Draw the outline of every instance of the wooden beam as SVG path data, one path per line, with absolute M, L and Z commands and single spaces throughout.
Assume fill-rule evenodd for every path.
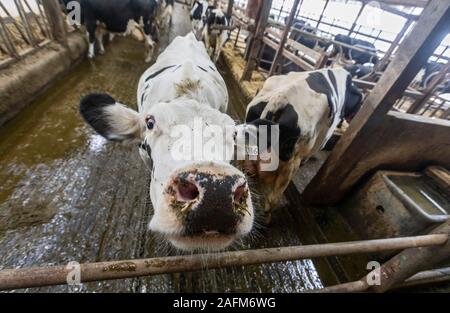
M 262 41 L 264 36 L 264 32 L 266 28 L 270 14 L 270 12 L 272 5 L 272 0 L 265 0 L 260 2 L 261 4 L 258 16 L 258 21 L 254 37 L 253 38 L 253 42 L 250 49 L 249 56 L 248 60 L 244 69 L 243 74 L 241 80 L 251 80 L 252 74 L 256 68 L 258 55 L 262 47 Z
M 292 7 L 284 30 L 280 39 L 280 42 L 275 54 L 274 59 L 269 72 L 269 77 L 273 75 L 274 74 L 281 59 L 283 55 L 283 51 L 292 25 L 298 8 L 300 3 L 300 0 L 294 0 L 294 3 Z
M 406 38 L 400 46 L 395 58 L 382 75 L 379 81 L 364 103 L 361 109 L 318 173 L 306 188 L 302 196 L 305 202 L 315 204 L 334 204 L 340 201 L 349 189 L 348 186 L 342 189 L 342 183 L 357 165 L 368 157 L 367 152 L 376 140 L 383 140 L 376 133 L 386 114 L 390 110 L 397 99 L 402 96 L 407 87 L 450 30 L 450 1 L 432 0 L 426 8 L 417 23 L 412 34 Z

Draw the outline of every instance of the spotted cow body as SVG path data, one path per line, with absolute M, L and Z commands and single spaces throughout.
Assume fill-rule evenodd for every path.
M 362 98 L 361 93 L 353 86 L 350 75 L 343 69 L 323 69 L 310 72 L 292 72 L 286 75 L 270 77 L 265 83 L 262 89 L 247 107 L 246 126 L 277 125 L 279 128 L 278 152 L 271 149 L 274 145 L 270 142 L 268 146 L 268 153 L 275 157 L 279 158 L 279 165 L 276 171 L 261 171 L 261 161 L 247 163 L 246 168 L 249 173 L 258 178 L 267 194 L 266 209 L 268 211 L 277 206 L 284 191 L 299 167 L 315 153 L 322 149 L 342 119 L 351 116 L 359 109 Z

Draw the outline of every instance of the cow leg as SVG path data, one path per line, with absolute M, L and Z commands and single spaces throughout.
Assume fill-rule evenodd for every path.
M 172 5 L 167 5 L 165 9 L 163 15 L 163 19 L 164 27 L 169 26 L 171 25 L 172 21 L 173 8 Z
M 219 38 L 216 38 L 216 42 L 214 50 L 214 63 L 217 63 L 219 59 L 221 53 L 222 47 L 222 34 L 219 35 L 221 36 L 216 36 Z
M 267 224 L 270 224 L 272 215 L 272 211 L 278 207 L 286 189 L 300 166 L 301 158 L 294 158 L 293 160 L 289 160 L 286 164 L 280 164 L 275 182 L 270 191 L 267 197 L 265 208 L 265 219 Z
M 94 22 L 90 22 L 86 25 L 88 41 L 89 42 L 88 57 L 92 59 L 95 55 L 95 51 L 96 31 L 96 27 L 95 20 Z
M 151 32 L 152 28 L 152 24 L 149 18 L 144 18 L 143 21 L 144 25 L 145 41 L 144 39 L 146 49 L 147 51 L 147 55 L 145 61 L 147 63 L 151 61 L 156 51 L 155 47 L 156 45 L 155 41 L 152 39 Z
M 115 34 L 110 32 L 109 35 L 109 42 L 112 42 L 115 36 Z
M 99 45 L 99 52 L 101 55 L 104 54 L 105 51 L 103 41 L 104 33 L 104 29 L 101 27 L 97 27 L 96 32 L 96 39 Z

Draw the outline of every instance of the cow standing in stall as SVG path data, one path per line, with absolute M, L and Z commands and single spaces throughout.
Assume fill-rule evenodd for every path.
M 226 43 L 231 37 L 231 29 L 225 29 L 231 27 L 231 17 L 225 15 L 225 14 L 221 9 L 217 9 L 209 8 L 206 13 L 206 27 L 204 27 L 203 32 L 202 38 L 206 46 L 208 52 L 210 56 L 215 63 L 217 62 L 224 47 Z M 222 27 L 222 29 L 215 29 L 215 27 Z
M 246 123 L 239 132 L 241 134 L 247 132 L 259 135 L 260 126 L 268 127 L 269 132 L 272 126 L 277 126 L 279 131 L 277 143 L 273 142 L 269 138 L 266 151 L 259 151 L 260 158 L 255 161 L 246 161 L 246 172 L 257 179 L 261 183 L 266 195 L 265 209 L 269 221 L 271 210 L 278 205 L 283 193 L 301 164 L 307 160 L 315 153 L 322 149 L 342 119 L 355 115 L 361 104 L 362 94 L 353 86 L 351 77 L 348 72 L 343 69 L 323 69 L 309 72 L 292 72 L 286 75 L 278 76 L 273 76 L 267 79 L 262 89 L 247 107 Z M 264 163 L 272 162 L 275 157 L 279 162 L 278 168 L 274 171 L 266 171 L 262 170 Z M 260 159 L 264 154 L 264 160 Z
M 192 8 L 190 12 L 190 15 L 192 30 L 198 40 L 202 40 L 202 38 L 203 30 L 206 24 L 206 13 L 208 9 L 213 9 L 214 7 L 209 5 L 208 1 L 206 0 L 195 0 L 193 4 Z
M 214 64 L 210 59 L 203 44 L 191 33 L 183 37 L 176 37 L 156 61 L 141 77 L 137 93 L 138 112 L 121 104 L 107 94 L 92 94 L 83 98 L 80 105 L 80 111 L 85 120 L 102 136 L 113 141 L 138 141 L 140 155 L 151 172 L 150 196 L 154 209 L 154 214 L 150 223 L 150 229 L 157 233 L 161 234 L 177 248 L 190 251 L 199 249 L 214 250 L 222 249 L 228 246 L 236 239 L 243 237 L 251 231 L 254 217 L 252 200 L 247 180 L 244 174 L 230 164 L 233 155 L 235 143 L 234 136 L 236 129 L 235 122 L 227 115 L 228 95 L 225 83 Z M 215 153 L 206 153 L 212 149 Z
M 363 52 L 359 51 L 346 47 L 342 46 L 334 45 L 331 57 L 333 57 L 341 53 L 347 60 L 352 61 L 356 64 L 360 64 L 362 65 L 368 63 L 375 65 L 379 62 L 378 56 L 372 55 L 377 53 L 376 47 L 371 43 L 364 40 L 353 38 L 349 36 L 339 34 L 335 36 L 335 41 L 343 43 L 352 46 L 358 47 L 366 50 L 369 52 Z
M 103 38 L 105 31 L 110 32 L 110 41 L 116 33 L 127 35 L 131 34 L 135 30 L 141 30 L 139 23 L 143 24 L 144 41 L 146 48 L 146 56 L 145 61 L 149 63 L 156 52 L 155 46 L 158 39 L 158 31 L 153 22 L 154 22 L 157 5 L 157 0 L 73 0 L 79 3 L 81 11 L 81 23 L 86 27 L 89 44 L 88 57 L 92 59 L 95 55 L 95 42 L 97 41 L 99 45 L 99 53 L 103 55 L 104 51 Z M 65 6 L 71 12 L 68 5 L 71 0 L 63 0 Z
M 198 40 L 202 40 L 205 44 L 208 52 L 213 60 L 217 62 L 224 46 L 231 36 L 231 29 L 225 29 L 231 27 L 231 17 L 228 16 L 219 8 L 209 5 L 208 1 L 201 1 L 195 1 L 190 13 L 190 16 L 192 25 L 192 29 Z M 222 27 L 221 29 L 217 29 L 217 27 Z

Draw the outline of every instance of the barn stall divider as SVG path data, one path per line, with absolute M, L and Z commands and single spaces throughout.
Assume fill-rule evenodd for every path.
M 63 9 L 58 0 L 39 1 L 35 0 L 14 0 L 14 5 L 8 7 L 0 1 L 0 69 L 4 75 L 0 76 L 0 125 L 10 120 L 21 110 L 30 103 L 50 85 L 56 78 L 60 77 L 82 60 L 87 50 L 87 42 L 84 35 L 76 31 L 76 25 L 68 25 L 63 14 Z M 23 88 L 24 84 L 28 88 Z
M 409 237 L 312 245 L 258 249 L 252 250 L 168 257 L 80 264 L 79 273 L 75 274 L 73 265 L 14 269 L 0 271 L 0 290 L 6 290 L 66 284 L 73 279 L 72 275 L 77 275 L 81 282 L 87 282 L 166 274 L 180 272 L 187 272 L 237 266 L 253 265 L 266 263 L 290 261 L 311 258 L 399 250 L 404 250 L 357 282 L 343 284 L 314 291 L 347 292 L 372 290 L 378 292 L 384 292 L 394 287 L 398 288 L 405 284 L 420 284 L 421 279 L 428 283 L 435 279 L 440 282 L 450 280 L 448 270 L 434 270 L 426 275 L 418 272 L 428 269 L 446 259 L 450 252 L 450 223 L 443 223 L 428 235 Z M 380 280 L 380 285 L 371 286 L 368 276 L 373 278 L 375 274 Z

